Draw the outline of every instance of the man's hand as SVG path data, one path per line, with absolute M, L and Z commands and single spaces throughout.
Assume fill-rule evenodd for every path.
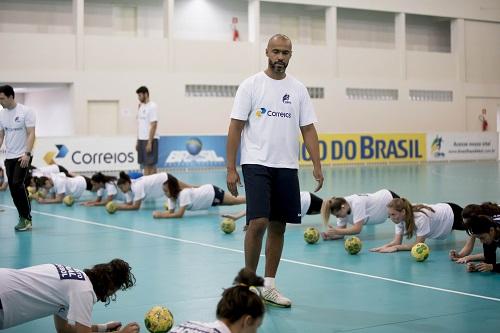
M 317 192 L 322 188 L 324 180 L 323 174 L 321 169 L 316 169 L 316 167 L 313 171 L 313 175 L 316 182 L 317 181 L 318 184 L 314 192 Z
M 227 174 L 227 187 L 230 192 L 234 197 L 238 197 L 238 186 L 242 186 L 241 183 L 239 175 L 236 169 L 228 169 Z
M 152 141 L 148 141 L 145 148 L 146 148 L 146 152 L 149 153 L 151 153 L 153 144 Z
M 21 168 L 25 168 L 28 167 L 30 160 L 30 156 L 23 154 L 18 160 L 20 163 Z

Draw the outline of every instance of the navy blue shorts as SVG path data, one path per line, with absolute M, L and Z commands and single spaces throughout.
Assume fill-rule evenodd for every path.
M 138 156 L 138 163 L 142 166 L 156 166 L 156 165 L 158 161 L 158 139 L 154 139 L 153 142 L 152 146 L 152 150 L 149 154 L 146 150 L 146 146 L 148 142 L 148 140 L 138 140 L 137 150 Z
M 246 199 L 246 214 L 247 222 L 259 218 L 267 218 L 271 221 L 277 221 L 285 223 L 301 223 L 301 217 L 300 193 L 297 169 L 279 168 L 273 168 L 260 165 L 250 164 L 244 164 L 242 169 L 245 187 Z
M 217 206 L 221 204 L 223 204 L 224 198 L 224 190 L 214 185 L 213 184 L 214 192 L 214 199 L 212 203 L 212 206 Z

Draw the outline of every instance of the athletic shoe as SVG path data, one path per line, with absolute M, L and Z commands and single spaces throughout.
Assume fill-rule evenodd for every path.
M 25 218 L 21 218 L 20 217 L 19 222 L 15 227 L 15 230 L 18 231 L 28 231 L 32 229 L 32 221 L 29 220 Z
M 291 300 L 285 297 L 275 288 L 269 288 L 264 287 L 260 288 L 260 293 L 263 300 L 267 303 L 275 306 L 287 308 L 291 307 Z

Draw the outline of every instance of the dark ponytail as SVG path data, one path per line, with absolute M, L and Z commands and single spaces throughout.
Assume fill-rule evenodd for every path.
M 255 319 L 262 317 L 264 315 L 265 309 L 263 302 L 258 294 L 257 287 L 260 287 L 264 285 L 264 279 L 258 276 L 253 272 L 247 269 L 241 269 L 234 281 L 234 286 L 224 290 L 222 297 L 217 306 L 216 315 L 218 319 L 225 319 L 231 323 L 238 321 L 243 315 L 249 315 Z
M 171 196 L 175 199 L 177 199 L 180 192 L 181 191 L 178 179 L 174 176 L 170 174 L 168 174 L 168 178 L 164 185 L 166 185 L 169 191 L 170 195 Z
M 93 182 L 105 184 L 109 182 L 112 182 L 117 180 L 117 178 L 113 176 L 109 176 L 105 175 L 100 172 L 98 172 L 91 177 L 91 179 Z
M 119 174 L 119 178 L 117 182 L 117 185 L 122 185 L 126 183 L 131 183 L 131 180 L 129 176 L 123 171 L 122 170 Z
M 98 264 L 89 269 L 84 269 L 85 274 L 89 277 L 98 300 L 105 303 L 106 306 L 112 301 L 116 301 L 116 290 L 125 290 L 134 286 L 136 280 L 134 276 L 131 272 L 131 268 L 128 263 L 120 259 L 114 259 L 108 263 Z
M 474 215 L 465 220 L 464 223 L 466 230 L 469 235 L 478 235 L 486 233 L 489 233 L 492 227 L 498 233 L 500 230 L 500 225 L 494 222 L 489 216 L 483 215 Z

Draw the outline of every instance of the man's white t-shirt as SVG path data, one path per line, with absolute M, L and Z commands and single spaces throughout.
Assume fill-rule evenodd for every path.
M 422 210 L 426 213 L 420 212 L 413 213 L 416 227 L 416 235 L 429 239 L 445 239 L 451 233 L 454 220 L 453 210 L 449 204 L 441 203 L 429 205 L 425 204 L 424 205 L 431 207 L 435 212 L 425 209 Z M 402 235 L 406 232 L 404 222 L 395 225 L 395 234 Z
M 144 200 L 150 198 L 159 198 L 164 196 L 163 185 L 168 179 L 168 173 L 158 173 L 151 175 L 143 176 L 135 180 L 132 180 L 131 190 L 132 192 L 132 196 L 131 201 L 134 202 L 140 200 Z
M 51 193 L 54 193 L 56 196 L 61 194 L 73 196 L 75 199 L 80 197 L 86 189 L 87 185 L 85 178 L 82 176 L 66 177 L 64 173 L 58 173 L 60 174 L 55 174 L 49 175 L 55 186 L 51 189 Z
M 145 104 L 141 104 L 139 108 L 137 117 L 138 121 L 138 140 L 148 140 L 149 138 L 150 124 L 153 122 L 158 121 L 157 108 L 157 104 L 151 101 Z M 159 138 L 158 133 L 155 133 L 155 138 Z
M 111 196 L 115 196 L 117 193 L 117 187 L 115 183 L 116 182 L 111 181 L 110 182 L 106 182 L 104 185 L 104 188 L 101 188 L 97 190 L 97 197 L 101 197 L 100 198 L 104 197 L 104 195 Z
M 0 268 L 0 297 L 2 304 L 4 316 L 2 329 L 4 329 L 40 318 L 52 315 L 57 315 L 71 323 L 77 322 L 87 327 L 91 327 L 91 317 L 93 304 L 97 302 L 97 298 L 94 292 L 92 284 L 84 272 L 67 266 L 55 264 L 45 264 L 21 269 L 14 269 Z
M 215 197 L 215 192 L 214 188 L 212 184 L 206 184 L 199 187 L 193 188 L 186 188 L 180 191 L 177 200 L 179 207 L 186 207 L 187 210 L 202 210 L 207 209 L 211 207 Z M 172 198 L 168 198 L 168 207 L 175 207 L 176 203 Z
M 346 200 L 351 208 L 351 213 L 344 218 L 337 218 L 337 226 L 345 226 L 348 224 L 354 224 L 363 221 L 364 225 L 370 224 L 370 225 L 383 223 L 388 219 L 388 212 L 387 205 L 393 198 L 391 192 L 385 188 L 374 193 L 362 194 L 356 194 L 345 197 Z
M 246 121 L 241 138 L 241 164 L 256 164 L 269 167 L 298 169 L 299 136 L 301 127 L 317 122 L 316 116 L 306 87 L 300 82 L 288 74 L 281 80 L 274 80 L 263 72 L 259 72 L 243 81 L 236 94 L 231 114 L 232 119 Z
M 27 138 L 27 128 L 35 127 L 36 117 L 33 110 L 17 102 L 15 109 L 0 109 L 0 128 L 4 131 L 5 159 L 12 159 L 20 157 L 26 152 Z
M 189 321 L 178 325 L 172 328 L 171 333 L 231 333 L 230 329 L 222 322 L 222 321 L 218 320 L 210 323 L 206 323 L 194 321 Z

